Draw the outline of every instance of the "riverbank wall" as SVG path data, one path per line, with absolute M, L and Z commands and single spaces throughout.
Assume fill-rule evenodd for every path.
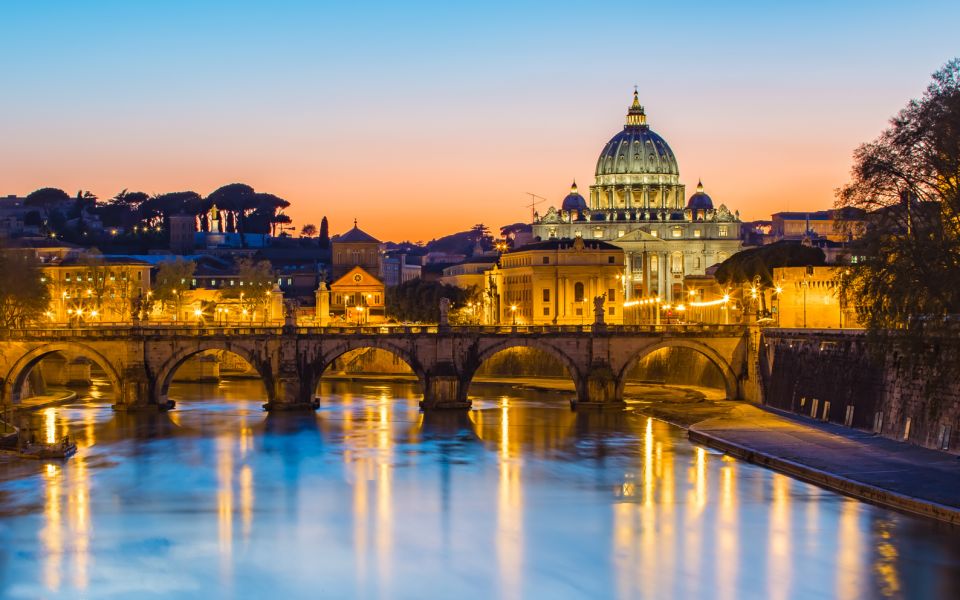
M 813 330 L 767 329 L 763 333 L 759 351 L 759 368 L 765 405 L 828 422 L 873 432 L 886 437 L 928 448 L 960 453 L 960 338 L 941 337 L 924 341 L 879 342 L 870 340 L 863 330 Z

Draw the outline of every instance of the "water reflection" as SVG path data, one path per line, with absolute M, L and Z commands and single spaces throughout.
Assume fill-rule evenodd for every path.
M 420 414 L 411 384 L 324 383 L 316 415 L 263 414 L 258 390 L 236 381 L 220 385 L 182 384 L 177 411 L 164 415 L 126 415 L 109 410 L 109 401 L 93 399 L 36 413 L 33 428 L 47 440 L 70 434 L 81 449 L 68 463 L 37 464 L 33 475 L 7 469 L 0 490 L 6 500 L 0 520 L 0 597 L 275 596 L 530 598 L 596 597 L 637 598 L 960 597 L 960 542 L 954 531 L 865 505 L 689 444 L 681 430 L 635 413 L 571 412 L 558 394 L 491 386 L 477 389 L 472 412 Z

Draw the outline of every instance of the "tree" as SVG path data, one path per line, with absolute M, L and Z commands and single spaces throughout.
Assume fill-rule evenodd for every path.
M 763 290 L 774 285 L 772 274 L 775 267 L 821 266 L 825 263 L 825 255 L 821 249 L 786 241 L 782 241 L 773 244 L 747 249 L 733 255 L 717 267 L 715 277 L 720 284 L 732 286 L 754 285 L 758 287 L 761 314 L 767 314 L 766 299 Z
M 61 189 L 55 188 L 41 188 L 29 194 L 26 198 L 24 204 L 27 206 L 32 206 L 45 210 L 66 205 L 72 199 L 69 195 Z
M 183 296 L 190 286 L 197 265 L 192 261 L 179 258 L 171 261 L 160 262 L 152 291 L 152 302 L 159 302 L 164 313 L 168 312 L 171 308 L 174 309 L 174 321 L 180 318 L 182 310 Z
M 309 238 L 313 237 L 317 235 L 318 231 L 316 226 L 312 224 L 305 224 L 302 228 L 300 233 L 301 237 L 305 237 Z
M 932 81 L 921 98 L 911 101 L 891 121 L 890 126 L 875 140 L 855 150 L 850 182 L 838 191 L 837 206 L 861 208 L 868 212 L 867 228 L 856 250 L 857 260 L 837 278 L 842 296 L 852 300 L 861 321 L 873 332 L 896 329 L 918 331 L 921 327 L 934 326 L 946 315 L 960 313 L 960 132 L 960 59 L 953 59 L 932 76 Z
M 220 294 L 224 298 L 237 300 L 241 306 L 242 316 L 252 322 L 258 318 L 265 323 L 276 279 L 271 264 L 266 260 L 256 261 L 246 258 L 237 260 L 237 278 L 239 285 L 224 288 Z
M 447 297 L 451 302 L 452 308 L 457 309 L 466 304 L 471 298 L 471 291 L 450 285 L 446 285 L 436 281 L 426 281 L 418 278 L 403 283 L 396 287 L 388 289 L 386 295 L 385 310 L 388 315 L 400 321 L 414 321 L 435 323 L 439 321 L 439 306 L 441 298 Z
M 5 250 L 0 252 L 0 329 L 24 327 L 30 322 L 40 319 L 49 306 L 50 300 L 50 292 L 42 276 L 40 266 L 35 256 L 29 253 Z
M 330 247 L 329 227 L 328 220 L 326 216 L 324 216 L 321 221 L 320 229 L 319 233 L 318 242 L 319 247 L 325 249 Z

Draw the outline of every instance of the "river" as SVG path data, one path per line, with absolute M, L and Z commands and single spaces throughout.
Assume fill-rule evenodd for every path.
M 956 530 L 861 503 L 689 443 L 683 430 L 639 414 L 633 406 L 622 412 L 571 412 L 565 394 L 477 384 L 470 413 L 420 413 L 411 383 L 324 382 L 316 414 L 268 414 L 261 411 L 262 389 L 258 381 L 238 380 L 213 384 L 175 384 L 169 395 L 179 399 L 176 410 L 160 415 L 126 415 L 110 410 L 110 397 L 98 388 L 83 401 L 37 412 L 35 428 L 51 441 L 67 433 L 78 442 L 78 454 L 64 463 L 0 462 L 0 597 L 7 598 L 582 598 L 960 598 L 960 536 Z

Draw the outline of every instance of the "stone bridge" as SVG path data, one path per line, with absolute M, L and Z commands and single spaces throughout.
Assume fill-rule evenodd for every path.
M 469 407 L 468 390 L 475 373 L 488 358 L 508 348 L 531 347 L 547 353 L 565 364 L 576 387 L 575 405 L 600 406 L 622 403 L 626 375 L 641 358 L 661 348 L 682 347 L 696 351 L 711 361 L 722 373 L 728 398 L 750 398 L 753 394 L 753 352 L 758 334 L 744 325 L 571 326 L 361 327 L 178 327 L 138 326 L 15 330 L 0 335 L 0 402 L 7 406 L 19 404 L 28 372 L 46 356 L 58 352 L 86 357 L 101 367 L 114 386 L 117 410 L 162 409 L 172 405 L 167 398 L 168 388 L 178 367 L 192 357 L 208 351 L 223 350 L 237 354 L 258 371 L 265 385 L 268 401 L 264 408 L 278 410 L 309 408 L 315 405 L 314 398 L 322 373 L 340 356 L 355 349 L 376 348 L 391 352 L 407 363 L 420 380 L 423 394 L 422 409 Z

